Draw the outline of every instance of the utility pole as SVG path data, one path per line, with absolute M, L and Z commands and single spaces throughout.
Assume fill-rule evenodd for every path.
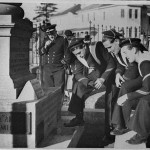
M 91 22 L 92 24 L 91 19 L 89 22 L 90 26 L 89 30 L 89 34 L 91 37 Z

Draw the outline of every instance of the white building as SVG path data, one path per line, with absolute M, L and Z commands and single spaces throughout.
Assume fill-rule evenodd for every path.
M 148 35 L 150 34 L 149 29 L 150 20 L 148 15 L 148 6 L 138 5 L 124 5 L 104 4 L 93 4 L 83 8 L 80 4 L 79 4 L 72 7 L 61 13 L 57 14 L 51 18 L 51 23 L 56 23 L 57 25 L 57 30 L 59 31 L 63 31 L 67 29 L 69 29 L 76 33 L 77 38 L 78 37 L 83 37 L 85 32 L 87 31 L 91 34 L 93 41 L 101 40 L 102 36 L 102 31 L 107 30 L 111 29 L 109 28 L 114 28 L 118 31 L 119 31 L 123 32 L 125 37 L 140 37 L 141 33 L 144 34 Z

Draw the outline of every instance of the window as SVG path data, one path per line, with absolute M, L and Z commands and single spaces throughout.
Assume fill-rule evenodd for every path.
M 86 21 L 89 21 L 89 13 L 87 17 L 88 20 Z
M 103 12 L 103 20 L 105 20 L 105 12 Z
M 139 18 L 138 17 L 138 9 L 135 9 L 135 19 Z
M 82 13 L 82 22 L 84 22 L 84 17 Z
M 124 9 L 121 9 L 121 18 L 124 18 Z
M 132 27 L 130 27 L 129 30 L 129 38 L 133 37 L 132 36 Z
M 129 18 L 132 18 L 132 9 L 129 9 Z
M 137 28 L 135 26 L 135 37 L 137 37 Z

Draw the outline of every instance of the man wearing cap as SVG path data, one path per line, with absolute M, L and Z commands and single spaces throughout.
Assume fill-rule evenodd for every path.
M 141 86 L 141 79 L 137 77 L 139 77 L 139 75 L 137 63 L 134 63 L 130 64 L 123 53 L 121 53 L 121 49 L 119 45 L 121 41 L 120 38 L 122 35 L 113 29 L 106 31 L 103 32 L 103 38 L 102 40 L 103 44 L 108 51 L 111 55 L 115 62 L 116 66 L 116 70 L 112 73 L 111 77 L 111 81 L 109 85 L 111 88 L 110 92 L 108 95 L 107 102 L 105 108 L 109 113 L 110 111 L 109 119 L 110 117 L 110 127 L 111 125 L 111 121 L 112 113 L 114 109 L 114 106 L 118 97 L 119 92 L 120 88 L 121 87 L 126 89 L 134 87 L 134 84 L 138 85 L 136 86 Z M 130 79 L 136 79 L 137 81 L 138 82 L 134 82 Z M 124 82 L 128 80 L 130 80 L 130 82 Z M 127 92 L 126 91 L 125 89 L 122 93 L 123 95 L 123 92 Z M 105 136 L 104 139 L 105 141 Z
M 112 123 L 117 126 L 115 128 L 112 132 L 112 134 L 116 135 L 120 135 L 125 133 L 130 130 L 128 130 L 127 126 L 126 128 L 126 123 L 128 119 L 123 117 L 127 116 L 129 115 L 125 115 L 130 113 L 130 111 L 128 111 L 124 116 L 123 111 L 121 106 L 120 106 L 116 103 L 112 117 Z M 130 80 L 127 80 L 125 83 L 127 86 L 122 85 L 120 90 L 119 93 L 118 99 L 122 99 L 122 97 L 123 97 L 129 93 L 130 93 L 137 90 L 138 89 L 142 87 L 142 78 L 139 74 L 138 78 Z M 136 38 L 128 38 L 130 39 L 126 39 L 121 42 L 120 45 L 121 48 L 127 45 L 131 45 L 134 46 L 134 45 L 140 49 L 144 51 L 147 51 L 145 47 L 140 43 L 141 41 L 140 39 Z M 121 49 L 122 53 L 126 53 L 126 49 Z M 130 109 L 125 109 L 128 110 Z M 125 110 L 124 112 L 126 112 Z
M 135 131 L 136 133 L 135 135 L 125 142 L 127 142 L 134 145 L 137 144 L 145 143 L 150 133 L 150 120 L 148 119 L 150 114 L 150 54 L 146 48 L 140 43 L 141 40 L 137 38 L 131 38 L 123 41 L 120 45 L 121 49 L 126 55 L 130 63 L 131 62 L 137 62 L 139 67 L 138 67 L 142 80 L 142 84 L 140 88 L 135 88 L 135 90 L 131 90 L 126 93 L 120 97 L 119 97 L 117 101 L 116 108 L 121 108 L 117 113 L 121 114 L 119 115 L 121 116 L 117 115 L 117 120 L 113 120 L 113 123 L 116 123 L 121 124 L 122 127 L 127 127 L 131 130 Z M 120 133 L 125 134 L 119 130 L 115 129 L 114 133 L 118 133 L 116 134 L 117 136 L 119 132 Z M 132 112 L 133 108 L 136 111 Z M 112 114 L 115 115 L 117 114 Z
M 43 46 L 41 50 L 42 55 L 44 55 L 44 60 L 45 62 L 43 72 L 43 80 L 42 85 L 43 89 L 45 89 L 49 87 L 64 86 L 65 78 L 65 72 L 64 67 L 68 62 L 69 64 L 70 58 L 69 51 L 67 51 L 68 44 L 67 43 L 63 36 L 59 36 L 57 33 L 56 28 L 56 24 L 45 23 L 41 28 L 42 31 L 46 32 L 47 38 L 44 42 Z
M 76 115 L 76 117 L 72 119 L 69 123 L 65 123 L 64 126 L 68 127 L 79 126 L 77 125 L 82 125 L 84 124 L 83 115 L 84 101 L 85 103 L 86 98 L 95 93 L 100 92 L 99 90 L 104 83 L 105 80 L 107 79 L 111 72 L 114 68 L 114 64 L 113 60 L 109 62 L 109 67 L 111 68 L 107 68 L 107 72 L 105 69 L 104 71 L 103 65 L 105 64 L 101 64 L 100 67 L 93 58 L 89 51 L 86 47 L 84 42 L 84 38 L 76 38 L 72 40 L 70 45 L 69 46 L 70 51 L 74 54 L 74 61 L 71 65 L 73 72 L 74 76 L 73 81 L 73 86 L 72 95 L 68 110 L 72 113 Z M 102 51 L 105 50 L 105 49 L 102 44 L 100 41 L 97 47 L 102 49 Z M 105 55 L 104 58 L 109 57 L 107 58 L 108 60 L 110 59 L 109 55 Z

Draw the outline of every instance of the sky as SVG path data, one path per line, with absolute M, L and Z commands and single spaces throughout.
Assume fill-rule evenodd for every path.
M 95 4 L 99 3 L 103 4 L 105 3 L 109 4 L 107 3 L 128 4 L 129 2 L 133 3 L 132 2 L 136 4 L 141 2 L 147 4 L 148 1 L 144 0 L 140 1 L 141 0 L 136 1 L 128 0 L 130 1 L 118 0 L 0 0 L 0 1 L 9 2 L 21 2 L 22 4 L 22 6 L 21 6 L 24 10 L 25 14 L 25 18 L 29 18 L 32 22 L 33 17 L 37 16 L 38 15 L 34 13 L 36 12 L 34 11 L 37 5 L 41 3 L 55 3 L 57 4 L 57 8 L 58 8 L 57 12 L 60 12 L 67 9 L 71 7 L 75 4 L 82 4 L 87 5 L 95 3 Z
M 29 18 L 31 21 L 33 18 L 34 17 L 37 15 L 34 10 L 35 10 L 36 6 L 40 5 L 38 4 L 40 3 L 23 3 L 21 7 L 22 7 L 25 13 L 24 17 L 27 18 Z M 60 12 L 69 8 L 73 6 L 75 4 L 71 3 L 67 4 L 67 5 L 64 3 L 59 3 L 56 5 L 57 9 L 58 7 L 57 12 Z

